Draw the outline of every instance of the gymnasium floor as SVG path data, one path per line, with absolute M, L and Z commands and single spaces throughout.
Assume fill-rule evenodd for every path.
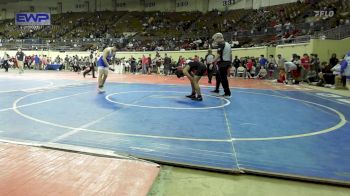
M 266 81 L 235 79 L 230 81 L 233 95 L 231 99 L 220 98 L 210 93 L 211 87 L 203 86 L 204 102 L 194 102 L 183 97 L 190 92 L 188 81 L 172 77 L 110 74 L 107 81 L 105 94 L 97 94 L 95 81 L 89 77 L 85 79 L 76 73 L 56 72 L 27 72 L 23 75 L 12 73 L 0 73 L 0 140 L 6 142 L 48 147 L 58 149 L 93 149 L 102 154 L 111 154 L 135 157 L 163 163 L 236 173 L 255 173 L 348 185 L 350 184 L 350 146 L 350 125 L 348 121 L 350 114 L 350 97 L 322 92 L 299 86 L 287 86 Z M 202 78 L 202 84 L 206 86 L 206 80 Z

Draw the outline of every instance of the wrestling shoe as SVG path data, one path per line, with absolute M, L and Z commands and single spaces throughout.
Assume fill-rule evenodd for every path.
M 192 100 L 192 98 L 196 98 L 195 94 L 190 94 L 192 95 L 186 95 L 187 98 L 191 98 Z
M 198 97 L 191 98 L 192 100 L 197 101 L 203 101 L 203 100 L 202 96 L 198 96 Z
M 225 95 L 221 95 L 221 97 L 226 98 L 231 98 L 231 95 L 229 95 L 223 94 Z
M 101 88 L 96 89 L 98 90 L 98 93 L 106 93 L 104 92 L 106 91 Z

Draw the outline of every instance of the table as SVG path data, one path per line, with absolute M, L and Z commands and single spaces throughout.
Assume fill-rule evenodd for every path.
M 47 67 L 46 65 L 45 70 L 61 70 L 63 66 L 63 64 L 47 64 Z

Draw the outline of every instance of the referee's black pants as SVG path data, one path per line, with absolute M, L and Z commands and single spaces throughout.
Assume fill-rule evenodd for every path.
M 216 73 L 216 91 L 219 91 L 220 84 L 222 84 L 224 91 L 225 94 L 223 95 L 231 96 L 231 92 L 229 86 L 227 75 L 228 75 L 228 68 L 230 65 L 230 63 L 223 62 L 219 62 L 218 65 L 218 69 Z

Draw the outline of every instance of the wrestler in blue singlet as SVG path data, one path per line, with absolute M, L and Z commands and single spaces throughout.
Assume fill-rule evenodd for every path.
M 103 56 L 102 54 L 97 62 L 97 66 L 100 67 L 107 68 L 108 66 L 108 64 L 107 66 L 103 60 Z M 107 57 L 108 58 L 106 58 L 108 62 L 110 61 L 112 57 L 112 53 L 110 52 Z

